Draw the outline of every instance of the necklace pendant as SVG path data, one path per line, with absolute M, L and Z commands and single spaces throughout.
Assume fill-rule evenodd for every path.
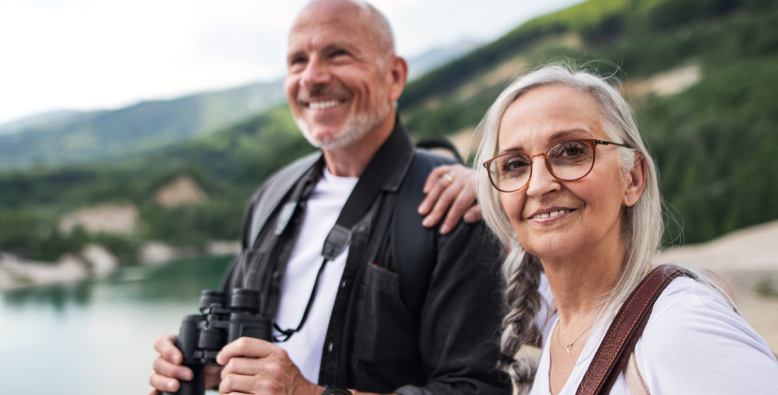
M 565 348 L 568 354 L 570 354 L 573 346 L 573 343 L 566 345 Z

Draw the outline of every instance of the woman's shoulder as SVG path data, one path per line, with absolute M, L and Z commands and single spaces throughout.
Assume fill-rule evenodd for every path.
M 739 391 L 745 388 L 753 388 L 755 384 L 773 386 L 778 392 L 778 363 L 764 340 L 748 323 L 731 308 L 723 296 L 707 286 L 687 277 L 680 277 L 672 281 L 657 300 L 643 334 L 636 345 L 635 355 L 642 374 L 651 388 L 671 388 L 678 393 L 702 393 L 701 388 L 718 393 L 728 389 Z
M 769 348 L 764 340 L 729 304 L 722 295 L 709 287 L 688 277 L 679 277 L 672 281 L 658 298 L 641 339 L 658 349 L 663 349 L 662 344 L 679 342 L 681 338 L 689 348 L 703 342 L 727 343 L 736 342 L 746 344 L 771 356 Z M 713 347 L 713 343 L 706 346 Z
M 723 296 L 708 286 L 688 277 L 678 277 L 671 282 L 658 298 L 655 304 L 648 324 L 667 321 L 669 317 L 662 317 L 667 314 L 671 316 L 682 315 L 689 313 L 719 313 L 724 316 L 739 317 Z

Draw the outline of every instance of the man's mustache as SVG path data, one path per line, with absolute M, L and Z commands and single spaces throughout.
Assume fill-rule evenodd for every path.
M 349 92 L 344 89 L 337 87 L 322 87 L 324 88 L 306 89 L 301 89 L 298 94 L 297 101 L 300 102 L 310 101 L 311 99 L 319 97 L 334 96 L 340 98 L 347 98 L 350 96 Z

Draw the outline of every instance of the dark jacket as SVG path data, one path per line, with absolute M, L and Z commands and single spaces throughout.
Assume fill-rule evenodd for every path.
M 327 330 L 318 384 L 378 393 L 504 395 L 510 394 L 510 380 L 496 368 L 499 352 L 500 322 L 505 310 L 499 273 L 503 249 L 488 233 L 483 223 L 471 225 L 460 222 L 449 234 L 436 236 L 437 257 L 418 317 L 411 313 L 401 295 L 400 284 L 403 280 L 397 273 L 391 250 L 392 215 L 400 186 L 413 158 L 415 148 L 399 118 L 392 133 L 373 159 L 384 161 L 390 170 L 383 181 L 381 191 L 362 220 L 358 222 L 351 236 L 346 264 Z M 235 261 L 225 282 L 225 291 L 230 292 L 232 288 L 252 288 L 262 291 L 266 316 L 275 317 L 278 308 L 283 274 L 296 241 L 304 211 L 305 197 L 301 200 L 282 234 L 276 235 L 281 209 L 293 193 L 288 193 L 271 213 L 261 229 L 251 229 L 250 218 L 266 191 L 270 178 L 253 198 L 244 222 L 244 250 Z M 311 167 L 296 183 L 306 197 L 322 173 L 323 161 L 320 154 Z M 283 169 L 274 177 L 285 177 Z M 299 290 L 306 294 L 311 290 Z

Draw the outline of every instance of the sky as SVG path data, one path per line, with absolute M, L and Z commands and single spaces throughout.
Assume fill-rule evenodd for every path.
M 0 0 L 0 124 L 38 113 L 59 109 L 85 110 L 119 108 L 142 100 L 165 99 L 202 91 L 222 89 L 259 81 L 269 81 L 284 77 L 288 30 L 296 14 L 307 4 L 307 0 Z M 398 55 L 409 57 L 418 56 L 436 47 L 446 47 L 466 38 L 488 43 L 529 19 L 576 3 L 580 0 L 373 0 L 372 4 L 387 15 L 395 34 Z

